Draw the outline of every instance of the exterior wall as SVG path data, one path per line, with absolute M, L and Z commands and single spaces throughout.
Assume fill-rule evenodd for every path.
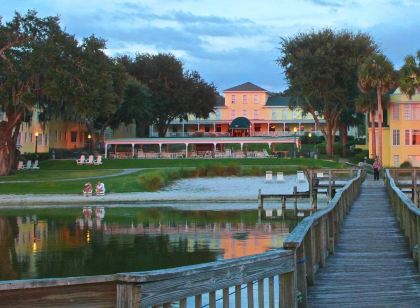
M 49 122 L 50 142 L 50 149 L 66 149 L 68 150 L 85 148 L 88 143 L 88 133 L 84 125 L 77 123 L 71 122 L 67 122 L 56 120 Z
M 386 139 L 384 139 L 384 144 L 389 153 L 386 162 L 388 166 L 397 167 L 396 165 L 407 161 L 416 167 L 420 167 L 420 94 L 418 93 L 410 99 L 406 95 L 402 95 L 397 89 L 391 97 L 391 103 L 388 110 L 389 120 L 389 133 Z M 397 137 L 399 131 L 399 144 L 393 144 L 398 142 Z
M 45 153 L 49 151 L 49 133 L 48 124 L 44 125 L 41 125 L 38 120 L 38 112 L 33 110 L 32 121 L 28 123 L 22 123 L 19 134 L 17 142 L 17 146 L 21 153 L 31 153 L 35 152 L 35 144 L 36 146 L 37 153 Z M 38 137 L 36 137 L 36 133 L 38 133 Z
M 265 104 L 268 98 L 268 92 L 241 92 L 243 91 L 234 92 L 226 91 L 225 94 L 225 105 L 227 108 L 222 110 L 221 118 L 227 120 L 232 120 L 238 117 L 245 117 L 252 121 L 268 119 L 267 109 L 265 108 Z

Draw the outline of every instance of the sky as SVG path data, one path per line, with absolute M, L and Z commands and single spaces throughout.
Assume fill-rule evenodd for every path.
M 370 34 L 379 46 L 382 52 L 399 68 L 408 54 L 415 54 L 420 48 L 420 0 L 256 0 L 252 1 L 244 0 L 0 0 L 0 14 L 5 22 L 10 20 L 16 11 L 24 13 L 29 9 L 35 9 L 41 17 L 58 15 L 65 30 L 80 39 L 94 34 L 105 39 L 107 43 L 107 54 L 114 56 L 127 54 L 169 52 L 181 59 L 186 69 L 198 71 L 205 80 L 215 84 L 219 92 L 248 81 L 268 90 L 276 92 L 286 90 L 287 84 L 282 70 L 275 62 L 281 55 L 279 50 L 281 38 L 289 38 L 299 33 L 322 29 L 328 27 L 337 30 L 361 31 Z

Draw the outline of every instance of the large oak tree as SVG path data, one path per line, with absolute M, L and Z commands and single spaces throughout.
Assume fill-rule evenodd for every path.
M 357 89 L 357 71 L 364 58 L 377 49 L 370 36 L 361 33 L 355 34 L 345 31 L 337 32 L 327 29 L 318 32 L 302 33 L 290 38 L 282 38 L 280 49 L 281 55 L 276 61 L 284 70 L 289 87 L 288 92 L 294 97 L 291 101 L 291 107 L 299 107 L 305 112 L 309 112 L 314 118 L 326 139 L 326 151 L 328 156 L 332 156 L 334 137 L 339 126 L 341 114 L 347 109 L 349 104 L 354 104 L 355 98 L 358 94 Z M 327 124 L 323 127 L 320 122 L 322 117 Z

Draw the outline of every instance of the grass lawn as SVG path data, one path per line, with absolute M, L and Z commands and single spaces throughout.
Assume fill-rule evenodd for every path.
M 310 168 L 343 168 L 342 164 L 331 161 L 308 159 L 270 159 L 182 159 L 172 160 L 168 159 L 144 160 L 131 159 L 127 160 L 105 160 L 102 166 L 77 166 L 73 160 L 54 160 L 41 162 L 39 170 L 20 171 L 12 175 L 0 178 L 0 190 L 0 194 L 23 194 L 27 193 L 36 194 L 81 194 L 83 184 L 87 182 L 91 177 L 112 175 L 126 169 L 143 168 L 147 170 L 139 170 L 129 174 L 111 177 L 107 177 L 103 179 L 108 192 L 134 192 L 151 191 L 145 180 L 157 181 L 157 189 L 175 180 L 183 177 L 185 169 L 206 168 L 208 175 L 218 175 L 210 172 L 213 169 L 223 170 L 223 168 L 231 166 L 237 169 L 239 175 L 263 175 L 266 170 L 282 171 L 286 174 L 294 173 L 298 170 Z M 20 180 L 29 180 L 34 182 L 28 183 L 7 183 L 7 181 L 17 181 Z M 89 180 L 95 184 L 97 179 Z M 68 179 L 68 181 L 58 181 L 56 180 Z M 84 177 L 87 179 L 75 179 Z

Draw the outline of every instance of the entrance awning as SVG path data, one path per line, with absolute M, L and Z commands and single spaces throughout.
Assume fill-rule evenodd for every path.
M 231 123 L 229 127 L 229 129 L 249 129 L 251 124 L 251 122 L 245 117 L 236 117 Z

